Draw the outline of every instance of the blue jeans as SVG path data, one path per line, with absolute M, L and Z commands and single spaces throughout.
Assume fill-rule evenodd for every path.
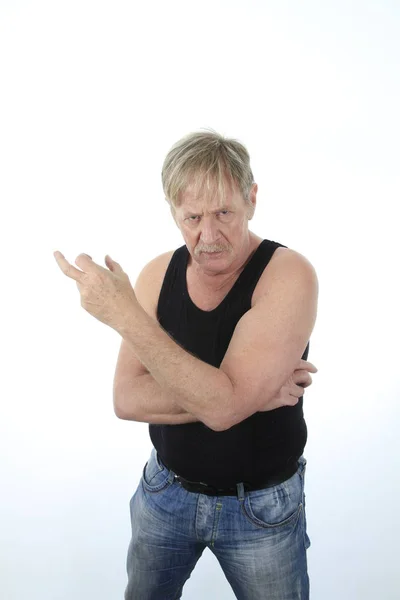
M 206 546 L 215 555 L 237 599 L 242 600 L 309 600 L 309 582 L 306 551 L 310 544 L 306 529 L 304 484 L 306 459 L 300 456 L 297 472 L 284 482 L 263 490 L 245 491 L 242 483 L 237 483 L 237 496 L 210 496 L 185 490 L 174 477 L 175 473 L 164 466 L 154 447 L 146 464 L 139 484 L 130 502 L 132 534 L 127 557 L 128 583 L 125 592 L 125 600 L 177 600 L 181 597 L 183 588 Z

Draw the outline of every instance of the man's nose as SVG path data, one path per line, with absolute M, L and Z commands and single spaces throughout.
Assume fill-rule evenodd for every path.
M 214 219 L 207 219 L 203 217 L 201 225 L 201 234 L 200 239 L 206 244 L 211 244 L 218 240 L 218 223 L 216 223 Z

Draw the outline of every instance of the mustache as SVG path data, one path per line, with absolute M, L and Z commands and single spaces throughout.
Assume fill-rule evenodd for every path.
M 196 250 L 197 253 L 205 252 L 214 253 L 220 252 L 224 250 L 225 250 L 225 248 L 217 247 L 213 246 L 215 247 L 206 248 L 202 247 L 202 248 Z

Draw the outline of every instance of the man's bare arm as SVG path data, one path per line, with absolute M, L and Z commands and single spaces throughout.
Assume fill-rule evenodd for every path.
M 116 393 L 114 399 L 114 409 L 116 414 L 120 419 L 129 420 L 154 424 L 184 424 L 199 421 L 196 417 L 179 406 L 171 395 L 164 391 L 150 373 L 146 373 L 135 377 L 134 381 L 126 382 Z
M 157 424 L 182 424 L 200 421 L 197 417 L 180 406 L 172 392 L 162 388 L 149 371 L 142 363 L 130 344 L 122 339 L 115 372 L 113 389 L 114 411 L 118 418 L 129 420 Z M 135 295 L 149 316 L 158 324 L 157 311 L 157 304 L 164 275 L 174 251 L 169 251 L 157 257 L 145 265 L 138 277 L 135 286 Z
M 311 283 L 309 268 L 299 263 L 299 255 L 295 260 L 289 257 L 271 270 L 269 292 L 238 323 L 223 361 L 218 370 L 203 362 L 179 345 L 155 320 L 151 306 L 141 307 L 140 302 L 131 309 L 126 322 L 119 332 L 124 340 L 121 346 L 126 360 L 119 358 L 116 371 L 115 385 L 118 408 L 117 417 L 150 422 L 160 419 L 165 423 L 165 414 L 188 422 L 205 421 L 216 431 L 222 431 L 238 423 L 258 410 L 265 410 L 265 404 L 278 394 L 287 370 L 289 375 L 288 354 L 295 368 L 296 354 L 301 357 L 312 329 L 310 314 L 316 304 L 309 295 L 314 292 L 316 277 Z M 153 404 L 149 415 L 149 401 L 146 405 L 146 392 L 148 400 L 164 396 L 168 408 L 162 410 Z M 259 370 L 259 357 L 263 352 L 266 357 L 264 363 L 269 366 L 267 375 Z M 145 385 L 139 389 L 135 382 L 141 371 L 147 378 L 141 382 Z M 129 378 L 132 382 L 132 395 L 126 383 Z M 232 411 L 227 410 L 232 395 Z M 255 359 L 248 359 L 252 352 L 256 354 Z M 137 406 L 137 410 L 131 414 L 131 407 Z M 274 386 L 266 385 L 270 380 L 274 382 Z M 260 335 L 261 328 L 266 334 Z

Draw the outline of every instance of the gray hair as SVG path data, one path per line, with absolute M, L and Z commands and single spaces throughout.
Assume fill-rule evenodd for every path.
M 180 195 L 186 188 L 189 183 L 193 183 L 196 195 L 200 193 L 205 185 L 210 192 L 210 179 L 217 184 L 219 199 L 222 206 L 225 190 L 225 176 L 231 186 L 239 188 L 245 203 L 251 210 L 250 191 L 254 182 L 254 178 L 250 165 L 250 157 L 246 147 L 237 140 L 226 138 L 209 128 L 204 131 L 193 132 L 185 136 L 175 143 L 169 151 L 164 161 L 162 169 L 162 183 L 165 199 L 170 206 L 171 212 L 175 216 L 175 210 L 181 205 L 182 199 Z

